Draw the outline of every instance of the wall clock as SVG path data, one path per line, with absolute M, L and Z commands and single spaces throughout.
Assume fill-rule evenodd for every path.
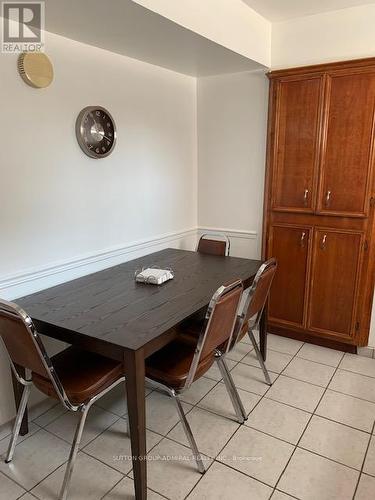
M 88 106 L 81 111 L 78 116 L 76 122 L 76 135 L 79 145 L 86 155 L 97 159 L 106 157 L 113 151 L 117 138 L 115 122 L 110 114 L 105 108 L 98 106 Z

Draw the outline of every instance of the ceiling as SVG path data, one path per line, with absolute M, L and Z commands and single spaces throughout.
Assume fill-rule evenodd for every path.
M 208 39 L 180 26 L 169 20 L 129 0 L 105 0 L 105 10 L 103 0 L 45 0 L 46 12 L 46 30 L 68 38 L 170 69 L 185 74 L 195 76 L 204 76 L 253 70 L 263 68 L 263 66 Z
M 375 4 L 375 1 L 372 2 L 364 0 L 242 0 L 254 10 L 267 19 L 273 22 L 276 22 L 311 15 L 362 5 Z

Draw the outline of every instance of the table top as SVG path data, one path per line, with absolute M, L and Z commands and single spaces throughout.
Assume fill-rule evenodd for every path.
M 239 278 L 249 286 L 261 264 L 261 261 L 230 257 L 219 257 L 184 250 L 166 249 L 74 280 L 30 295 L 16 301 L 30 315 L 40 333 L 71 343 L 79 342 L 83 345 L 90 340 L 99 342 L 102 347 L 106 344 L 123 349 L 136 350 L 146 346 L 155 344 L 156 339 L 188 317 L 206 307 L 216 289 L 224 282 Z M 174 279 L 159 286 L 134 282 L 134 274 L 137 269 L 154 265 L 162 268 L 171 267 L 174 272 Z

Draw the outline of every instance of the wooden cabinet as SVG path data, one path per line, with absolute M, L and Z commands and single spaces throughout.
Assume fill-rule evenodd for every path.
M 314 231 L 309 308 L 308 309 L 308 328 L 313 331 L 345 337 L 349 340 L 356 331 L 356 300 L 360 270 L 363 240 L 362 232 L 347 231 L 319 228 Z
M 276 125 L 275 160 L 275 166 L 273 188 L 273 208 L 279 210 L 312 212 L 314 206 L 316 175 L 318 164 L 318 150 L 320 115 L 322 100 L 322 77 L 293 79 L 278 82 L 277 95 L 278 120 Z
M 301 226 L 279 225 L 275 225 L 270 228 L 270 255 L 277 255 L 278 263 L 278 269 L 274 279 L 270 295 L 269 310 L 269 316 L 274 320 L 288 324 L 300 326 L 304 324 L 306 296 L 307 289 L 306 284 L 306 277 L 308 269 L 308 260 L 310 236 L 310 228 Z M 283 289 L 283 293 L 279 292 Z
M 269 76 L 271 82 L 263 245 L 263 258 L 274 256 L 278 259 L 279 267 L 271 290 L 269 308 L 269 328 L 271 332 L 349 350 L 359 345 L 367 345 L 371 314 L 375 275 L 374 207 L 375 203 L 374 163 L 375 157 L 375 59 L 369 59 L 271 72 Z
M 375 69 L 370 72 L 362 73 L 355 72 L 348 74 L 344 72 L 331 73 L 327 74 L 325 124 L 323 132 L 323 146 L 318 209 L 320 213 L 335 215 L 364 217 L 368 211 L 368 206 L 370 185 L 369 181 L 372 173 L 374 135 Z

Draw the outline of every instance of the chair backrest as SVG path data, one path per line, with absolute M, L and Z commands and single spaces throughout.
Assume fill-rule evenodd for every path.
M 12 369 L 19 382 L 25 384 L 31 381 L 25 380 L 22 375 L 17 370 L 16 365 L 35 372 L 41 376 L 50 379 L 55 389 L 58 396 L 66 407 L 70 409 L 76 408 L 76 405 L 71 404 L 55 371 L 41 339 L 35 328 L 31 319 L 24 310 L 16 304 L 0 299 L 0 336 L 7 352 Z
M 272 258 L 262 264 L 257 273 L 249 290 L 247 298 L 242 308 L 240 322 L 236 324 L 242 329 L 243 324 L 251 321 L 251 327 L 253 328 L 258 325 L 265 305 L 267 300 L 272 283 L 274 277 L 277 269 L 277 262 L 275 258 Z
M 197 248 L 197 252 L 213 255 L 222 256 L 228 256 L 230 251 L 230 242 L 229 238 L 225 235 L 220 235 L 204 234 L 200 237 Z
M 215 350 L 220 348 L 220 352 L 227 352 L 232 340 L 232 337 L 238 314 L 243 290 L 243 286 L 241 280 L 236 280 L 231 283 L 222 286 L 216 291 L 211 300 L 207 310 L 204 327 L 197 341 L 197 347 L 185 385 L 185 389 L 189 387 L 194 380 L 195 374 L 200 360 L 201 360 L 212 354 Z

